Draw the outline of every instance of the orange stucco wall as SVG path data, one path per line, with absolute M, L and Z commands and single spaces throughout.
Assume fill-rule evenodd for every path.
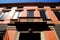
M 56 35 L 54 31 L 55 30 L 50 30 L 52 31 L 45 31 L 46 40 L 58 40 Z
M 32 6 L 25 6 L 23 11 L 22 12 L 21 17 L 27 17 L 27 10 L 34 10 L 34 16 L 37 17 L 41 17 L 39 12 L 38 9 L 37 11 L 38 7 Z M 59 22 L 54 13 L 52 12 L 54 11 L 51 11 L 50 7 L 45 6 L 44 9 L 46 9 L 46 14 L 47 12 L 49 16 L 54 24 L 59 24 Z M 6 35 L 4 38 L 4 40 L 14 40 L 16 34 L 16 30 L 7 30 Z M 15 12 L 16 7 L 14 7 L 14 9 L 13 7 L 7 16 L 6 15 L 5 21 L 1 22 L 3 21 L 0 21 L 0 24 L 6 24 L 10 22 L 10 18 L 11 20 Z M 46 38 L 46 40 L 57 40 L 55 33 L 55 31 L 51 30 L 52 31 L 47 31 L 45 32 Z M 2 11 L 1 7 L 0 10 L 1 11 Z
M 15 39 L 16 31 L 17 30 L 7 30 L 7 32 L 4 38 L 4 40 L 14 40 Z
M 46 9 L 46 14 L 47 12 L 49 16 L 54 24 L 59 24 L 59 22 L 57 18 L 53 12 L 54 11 L 51 11 L 50 7 L 45 6 L 44 8 Z

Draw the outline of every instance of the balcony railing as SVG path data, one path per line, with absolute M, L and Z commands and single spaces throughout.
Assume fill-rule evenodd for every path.
M 20 17 L 17 19 L 13 19 L 9 20 L 12 22 L 9 22 L 14 24 L 16 22 L 43 22 L 43 21 L 41 17 Z

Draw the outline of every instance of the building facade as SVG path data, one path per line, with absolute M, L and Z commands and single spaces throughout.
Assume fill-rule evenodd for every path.
M 0 4 L 1 8 L 0 6 L 0 40 L 59 40 L 60 38 L 60 7 L 59 3 L 60 5 L 59 1 L 58 3 L 16 3 L 4 4 Z

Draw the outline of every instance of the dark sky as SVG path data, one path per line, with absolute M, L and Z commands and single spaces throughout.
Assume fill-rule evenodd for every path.
M 13 3 L 24 2 L 60 2 L 60 0 L 0 0 L 0 3 Z

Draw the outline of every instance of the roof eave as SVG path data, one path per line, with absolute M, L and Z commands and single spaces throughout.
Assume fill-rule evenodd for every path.
M 60 2 L 28 2 L 24 3 L 6 3 L 0 4 L 0 7 L 5 6 L 31 6 L 42 5 L 48 5 L 46 6 L 53 5 L 60 6 Z

